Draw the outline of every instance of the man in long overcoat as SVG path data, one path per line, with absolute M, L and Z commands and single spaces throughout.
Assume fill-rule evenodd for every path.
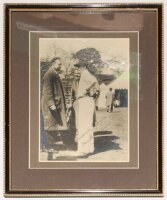
M 62 131 L 67 130 L 66 110 L 65 105 L 65 101 L 63 89 L 62 84 L 60 78 L 58 74 L 58 71 L 60 71 L 62 66 L 61 59 L 59 58 L 53 58 L 51 62 L 51 66 L 45 74 L 43 78 L 43 86 L 41 104 L 42 112 L 44 120 L 44 127 L 45 131 L 49 132 L 58 131 Z

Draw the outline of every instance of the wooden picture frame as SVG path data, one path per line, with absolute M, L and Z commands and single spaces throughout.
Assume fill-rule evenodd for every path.
M 6 197 L 34 196 L 76 197 L 89 196 L 93 197 L 126 196 L 163 196 L 163 4 L 5 4 L 4 8 L 5 20 L 5 60 L 4 65 L 5 73 L 4 77 L 5 85 L 5 192 Z M 91 51 L 95 51 L 101 61 L 93 62 L 95 69 L 106 66 L 112 70 L 124 69 L 127 65 L 128 75 L 117 82 L 117 89 L 128 91 L 127 104 L 122 106 L 127 110 L 124 118 L 126 122 L 121 122 L 123 108 L 117 109 L 114 103 L 115 112 L 106 113 L 103 108 L 103 112 L 98 111 L 97 118 L 102 112 L 108 117 L 112 116 L 112 127 L 104 129 L 106 140 L 101 139 L 103 137 L 101 129 L 93 133 L 95 139 L 103 140 L 103 149 L 101 142 L 98 151 L 95 145 L 96 152 L 86 158 L 70 160 L 68 156 L 60 156 L 55 158 L 55 152 L 49 151 L 45 152 L 42 146 L 42 139 L 41 116 L 43 116 L 40 111 L 42 89 L 45 83 L 40 82 L 44 78 L 42 66 L 49 66 L 53 57 L 59 57 L 64 63 L 68 61 L 69 55 L 80 59 L 78 66 L 84 65 L 81 61 L 85 54 L 92 55 Z M 99 84 L 101 95 L 104 87 L 111 88 L 114 82 L 104 78 L 99 81 L 98 77 L 102 77 L 101 71 L 95 74 Z M 126 123 L 126 131 L 119 135 L 114 127 L 124 127 Z M 52 56 L 53 51 L 49 45 L 55 44 L 56 54 Z M 118 80 L 114 70 L 112 75 L 114 81 Z M 87 68 L 93 69 L 93 65 L 86 64 Z M 84 121 L 80 126 L 86 126 L 86 117 Z M 79 57 L 83 48 L 86 53 Z M 64 93 L 72 90 L 65 88 Z M 105 146 L 110 144 L 110 150 Z M 107 134 L 111 135 L 110 141 Z M 106 132 L 113 128 L 110 133 Z M 119 71 L 121 75 L 125 72 Z M 113 122 L 115 118 L 119 121 Z M 105 98 L 103 94 L 103 103 Z M 118 142 L 112 141 L 118 139 Z

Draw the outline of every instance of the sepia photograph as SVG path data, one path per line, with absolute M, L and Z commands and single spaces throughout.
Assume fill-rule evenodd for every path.
M 39 38 L 39 57 L 40 79 L 40 106 L 39 153 L 39 161 L 44 162 L 57 161 L 106 162 L 129 162 L 129 106 L 129 95 L 130 91 L 129 84 L 129 38 Z
M 147 196 L 163 196 L 163 84 L 163 4 L 45 4 L 9 4 L 4 5 L 4 24 L 5 28 L 4 53 L 5 112 L 4 125 L 5 131 L 4 136 L 5 176 L 4 193 L 5 197 L 72 197 Z

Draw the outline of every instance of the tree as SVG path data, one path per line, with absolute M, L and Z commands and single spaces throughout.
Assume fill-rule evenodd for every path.
M 76 59 L 78 59 L 82 61 L 87 62 L 88 65 L 87 66 L 91 73 L 92 72 L 94 74 L 100 73 L 99 72 L 103 65 L 104 65 L 102 59 L 101 61 L 101 56 L 99 52 L 99 51 L 94 48 L 85 48 L 80 50 L 77 53 L 73 54 L 73 58 Z

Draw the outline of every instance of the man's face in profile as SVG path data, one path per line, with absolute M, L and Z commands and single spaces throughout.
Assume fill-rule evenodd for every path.
M 57 59 L 52 65 L 55 70 L 60 71 L 62 67 L 62 63 L 60 59 Z
M 79 80 L 80 78 L 80 73 L 79 69 L 75 69 L 74 74 L 74 76 L 75 80 Z

